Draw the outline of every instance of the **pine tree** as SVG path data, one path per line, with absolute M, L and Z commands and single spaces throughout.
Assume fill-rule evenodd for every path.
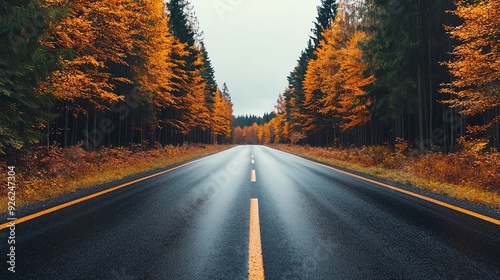
M 224 99 L 225 99 L 230 102 L 231 102 L 231 97 L 228 87 L 226 83 L 223 83 L 223 85 L 221 93 Z
M 201 52 L 203 60 L 202 69 L 203 67 L 202 74 L 202 78 L 205 80 L 206 84 L 205 92 L 206 98 L 206 103 L 209 104 L 213 104 L 213 100 L 215 93 L 217 90 L 218 86 L 215 79 L 215 71 L 212 65 L 212 63 L 209 57 L 208 51 L 207 51 L 203 42 L 201 42 Z M 224 86 L 223 89 L 224 91 Z
M 62 10 L 56 5 L 40 5 L 39 1 L 0 1 L 0 48 L 0 108 L 0 154 L 15 154 L 24 151 L 31 146 L 40 142 L 47 130 L 47 126 L 55 116 L 51 112 L 53 101 L 50 95 L 44 95 L 35 91 L 39 82 L 45 78 L 56 63 L 56 57 L 40 44 L 38 39 L 43 36 L 51 21 L 56 19 Z
M 427 143 L 431 138 L 435 126 L 443 125 L 442 117 L 444 108 L 436 101 L 442 98 L 437 95 L 439 84 L 448 79 L 442 67 L 438 65 L 439 60 L 447 56 L 447 46 L 451 43 L 444 32 L 443 25 L 447 19 L 444 12 L 452 1 L 436 1 L 424 0 L 395 2 L 384 0 L 368 0 L 367 24 L 366 29 L 372 40 L 366 45 L 365 56 L 375 70 L 376 81 L 371 90 L 371 96 L 374 103 L 372 115 L 386 124 L 391 135 L 384 136 L 393 144 L 395 137 L 401 137 L 407 139 L 423 149 L 428 149 L 435 143 Z
M 311 106 L 304 106 L 306 99 L 305 93 L 303 88 L 303 84 L 308 65 L 310 60 L 315 58 L 314 52 L 322 38 L 322 33 L 324 29 L 329 27 L 331 23 L 335 18 L 337 10 L 337 5 L 335 0 L 322 0 L 321 4 L 317 7 L 318 15 L 314 24 L 313 35 L 308 42 L 308 47 L 301 53 L 297 65 L 288 77 L 289 86 L 290 90 L 286 92 L 284 96 L 287 103 L 287 117 L 285 121 L 287 121 L 286 130 L 289 135 L 300 136 L 293 139 L 303 139 L 305 135 L 319 133 L 321 130 L 320 124 L 324 121 Z
M 317 14 L 316 21 L 314 24 L 314 29 L 312 30 L 314 35 L 312 39 L 314 43 L 314 49 L 318 46 L 320 41 L 323 39 L 323 31 L 330 27 L 337 13 L 337 5 L 336 0 L 322 0 L 321 5 L 317 7 Z
M 176 37 L 181 48 L 174 52 L 172 57 L 176 63 L 174 70 L 174 82 L 178 84 L 172 92 L 175 97 L 175 105 L 170 108 L 168 115 L 168 121 L 175 133 L 180 133 L 185 136 L 191 133 L 195 128 L 206 129 L 205 125 L 205 121 L 200 119 L 203 115 L 194 115 L 195 112 L 200 112 L 201 108 L 205 108 L 209 107 L 209 102 L 216 102 L 211 98 L 214 98 L 213 88 L 215 84 L 213 76 L 213 71 L 208 55 L 201 41 L 196 19 L 189 2 L 185 0 L 171 0 L 167 5 L 169 16 L 168 26 L 172 34 Z
M 303 88 L 303 82 L 307 68 L 308 63 L 312 56 L 314 49 L 310 40 L 307 47 L 302 53 L 295 68 L 288 77 L 289 86 L 289 90 L 285 91 L 284 97 L 287 102 L 287 117 L 286 121 L 289 123 L 289 127 L 293 128 L 293 133 L 302 135 L 308 114 L 307 109 L 302 105 L 305 101 L 305 94 Z

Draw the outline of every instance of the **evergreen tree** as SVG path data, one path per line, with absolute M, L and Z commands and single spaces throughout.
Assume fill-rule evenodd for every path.
M 291 125 L 291 127 L 295 133 L 302 133 L 306 122 L 307 110 L 308 109 L 301 105 L 305 102 L 305 94 L 303 88 L 303 82 L 307 70 L 307 66 L 311 58 L 314 51 L 314 48 L 310 39 L 307 48 L 302 52 L 297 65 L 288 77 L 289 89 L 285 92 L 284 96 L 287 103 L 287 120 Z
M 186 0 L 170 0 L 167 4 L 167 8 L 169 16 L 169 20 L 168 24 L 171 32 L 181 42 L 187 44 L 187 46 L 195 46 L 195 40 L 196 34 L 194 29 L 193 31 L 193 24 L 189 20 L 188 15 L 186 12 L 189 8 L 189 2 Z
M 317 7 L 317 14 L 316 21 L 314 24 L 313 35 L 312 39 L 314 43 L 314 49 L 318 46 L 320 41 L 323 39 L 323 34 L 322 36 L 324 30 L 330 27 L 337 13 L 337 5 L 336 0 L 322 0 L 321 5 Z
M 202 77 L 205 81 L 206 83 L 205 93 L 206 97 L 206 103 L 209 104 L 213 104 L 213 100 L 218 87 L 218 86 L 215 79 L 215 71 L 213 67 L 207 51 L 203 42 L 201 42 L 201 52 L 203 60 L 203 64 Z M 224 91 L 224 86 L 223 88 L 223 93 Z
M 313 126 L 312 123 L 324 123 L 323 118 L 309 106 L 305 106 L 306 100 L 303 84 L 308 65 L 310 60 L 315 58 L 315 51 L 323 37 L 323 31 L 328 28 L 335 18 L 337 11 L 337 5 L 335 0 L 322 0 L 321 4 L 317 7 L 318 14 L 314 24 L 313 35 L 308 42 L 308 46 L 300 55 L 297 65 L 288 77 L 289 89 L 284 96 L 287 103 L 287 117 L 289 133 L 302 136 L 306 134 L 313 134 L 312 138 L 317 138 L 315 134 L 321 131 L 320 126 Z
M 53 107 L 53 101 L 50 95 L 44 95 L 35 91 L 39 82 L 47 76 L 56 63 L 56 57 L 40 44 L 38 39 L 43 36 L 51 21 L 57 18 L 61 10 L 58 6 L 41 6 L 40 1 L 26 0 L 24 1 L 0 1 L 0 54 L 0 113 L 0 154 L 13 154 L 21 152 L 34 144 L 38 144 L 47 130 L 47 126 L 55 116 L 50 112 Z
M 202 53 L 203 47 L 196 39 L 198 35 L 197 26 L 194 22 L 189 1 L 183 0 L 172 0 L 167 3 L 167 7 L 169 15 L 168 25 L 171 33 L 177 38 L 179 49 L 173 53 L 172 57 L 176 63 L 176 67 L 174 67 L 174 82 L 179 85 L 172 92 L 175 97 L 174 105 L 167 111 L 167 122 L 171 127 L 166 129 L 171 131 L 174 139 L 169 140 L 177 143 L 185 141 L 185 136 L 191 133 L 196 126 L 196 117 L 188 113 L 196 111 L 194 108 L 198 106 L 208 106 L 194 103 L 198 101 L 201 93 L 205 96 L 203 102 L 209 101 L 210 95 L 206 91 L 210 85 L 206 82 L 201 88 L 199 84 L 207 81 L 202 78 L 209 76 L 207 65 L 199 62 L 200 54 L 203 60 L 206 60 Z M 200 91 L 201 89 L 202 93 L 195 91 Z
M 445 22 L 445 10 L 449 7 L 450 3 L 446 1 L 435 1 L 425 0 L 398 2 L 396 7 L 392 1 L 382 0 L 369 1 L 369 20 L 368 33 L 372 38 L 368 44 L 365 53 L 373 68 L 377 69 L 375 73 L 376 81 L 371 91 L 374 104 L 372 115 L 386 123 L 390 129 L 390 142 L 394 142 L 395 137 L 401 137 L 415 143 L 423 149 L 429 149 L 433 143 L 428 143 L 427 139 L 431 139 L 433 127 L 443 124 L 438 119 L 443 114 L 442 107 L 437 102 L 438 98 L 437 93 L 440 84 L 447 79 L 444 71 L 439 65 L 439 60 L 446 58 L 447 47 L 450 43 L 442 27 Z

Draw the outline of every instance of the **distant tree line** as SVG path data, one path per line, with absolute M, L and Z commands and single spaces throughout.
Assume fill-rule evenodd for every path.
M 454 150 L 459 139 L 479 139 L 493 147 L 500 147 L 500 47 L 498 41 L 500 34 L 500 1 L 450 1 L 413 0 L 408 1 L 370 0 L 344 1 L 322 0 L 311 37 L 306 48 L 300 56 L 295 67 L 288 77 L 289 85 L 279 97 L 276 106 L 276 117 L 264 127 L 259 128 L 270 136 L 259 142 L 297 143 L 324 146 L 351 146 L 395 144 L 397 139 L 404 139 L 412 145 L 425 151 L 435 149 Z
M 42 144 L 49 146 L 55 143 L 62 146 L 81 145 L 90 150 L 103 146 L 125 146 L 138 143 L 151 146 L 156 144 L 205 143 L 226 142 L 230 140 L 233 119 L 231 98 L 226 84 L 221 90 L 215 81 L 213 68 L 203 41 L 196 17 L 188 0 L 153 1 L 121 0 L 43 0 L 19 0 L 15 1 L 0 1 L 0 130 L 0 154 L 20 154 L 35 146 Z
M 260 126 L 265 124 L 272 120 L 275 116 L 275 115 L 274 111 L 270 113 L 266 113 L 262 116 L 250 115 L 245 115 L 235 116 L 234 119 L 233 123 L 233 127 L 238 127 L 242 128 L 246 126 L 252 126 L 254 122 L 255 123 Z

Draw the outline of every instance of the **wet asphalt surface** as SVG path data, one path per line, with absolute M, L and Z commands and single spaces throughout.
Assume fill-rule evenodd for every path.
M 248 263 L 249 208 L 251 198 L 258 198 L 265 275 L 267 279 L 500 279 L 500 226 L 340 173 L 297 157 L 261 146 L 239 146 L 181 168 L 17 225 L 16 230 L 16 274 L 7 271 L 7 230 L 0 231 L 1 279 L 247 279 Z M 468 203 L 454 200 L 450 203 L 498 218 L 498 212 Z M 256 171 L 256 182 L 250 182 L 251 169 Z M 441 200 L 451 200 L 437 195 L 430 195 Z M 29 209 L 33 212 L 42 209 Z

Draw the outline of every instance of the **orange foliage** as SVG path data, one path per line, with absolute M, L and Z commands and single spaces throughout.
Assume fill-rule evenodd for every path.
M 276 115 L 274 119 L 274 143 L 280 143 L 286 139 L 288 138 L 288 136 L 285 132 L 285 124 L 284 126 L 286 115 L 286 102 L 282 93 L 280 95 L 277 101 L 277 105 L 275 107 L 275 115 Z
M 263 132 L 262 127 L 260 127 L 257 123 L 253 123 L 253 125 L 251 126 L 246 126 L 242 128 L 238 126 L 234 129 L 233 138 L 233 143 L 238 144 L 257 144 L 261 143 L 261 139 L 263 139 Z
M 341 121 L 338 126 L 344 130 L 350 129 L 357 126 L 366 124 L 369 120 L 369 112 L 368 108 L 371 104 L 364 87 L 374 82 L 374 75 L 365 76 L 368 66 L 363 60 L 363 52 L 358 46 L 367 39 L 367 34 L 362 31 L 351 31 L 352 27 L 343 20 L 343 15 L 340 11 L 331 26 L 322 33 L 324 37 L 315 53 L 318 58 L 310 60 L 303 84 L 306 97 L 305 106 L 313 113 L 319 112 L 326 116 L 331 116 Z M 314 125 L 313 121 L 309 120 L 308 125 Z M 312 113 L 309 118 L 316 117 Z M 305 128 L 309 131 L 315 128 Z
M 451 83 L 444 86 L 443 92 L 453 94 L 455 98 L 447 102 L 453 107 L 461 108 L 464 115 L 475 115 L 500 108 L 500 46 L 498 38 L 500 37 L 500 1 L 466 1 L 462 0 L 457 2 L 457 9 L 451 12 L 464 20 L 460 26 L 446 28 L 450 35 L 462 43 L 455 47 L 452 53 L 456 59 L 444 63 L 455 78 Z M 495 123 L 500 122 L 500 117 L 497 112 L 491 122 L 482 127 L 471 128 L 471 132 L 480 132 L 490 127 Z
M 172 53 L 175 48 L 179 48 L 179 44 L 176 42 L 176 38 L 172 35 L 168 29 L 168 22 L 163 1 L 143 1 L 143 7 L 135 15 L 140 25 L 142 40 L 136 40 L 136 43 L 141 51 L 145 61 L 143 66 L 135 70 L 138 74 L 138 81 L 142 92 L 146 93 L 152 103 L 159 107 L 166 107 L 170 106 L 175 102 L 171 92 L 173 88 L 172 81 L 173 72 L 172 68 L 176 66 L 172 58 Z
M 215 95 L 212 116 L 211 121 L 212 119 L 212 128 L 215 138 L 220 135 L 227 137 L 231 137 L 232 119 L 233 119 L 232 114 L 232 104 L 230 100 L 226 99 L 221 92 L 219 88 Z
M 69 14 L 55 25 L 51 26 L 47 36 L 42 42 L 46 46 L 65 55 L 60 70 L 54 71 L 45 83 L 41 85 L 39 90 L 43 92 L 50 92 L 59 99 L 71 101 L 78 99 L 86 99 L 98 107 L 102 107 L 102 102 L 109 103 L 120 100 L 122 98 L 113 92 L 115 81 L 130 82 L 123 77 L 112 77 L 107 68 L 109 63 L 127 65 L 125 59 L 134 47 L 133 36 L 138 29 L 134 29 L 138 2 L 127 0 L 101 0 L 95 1 L 83 0 L 65 1 L 69 8 Z

